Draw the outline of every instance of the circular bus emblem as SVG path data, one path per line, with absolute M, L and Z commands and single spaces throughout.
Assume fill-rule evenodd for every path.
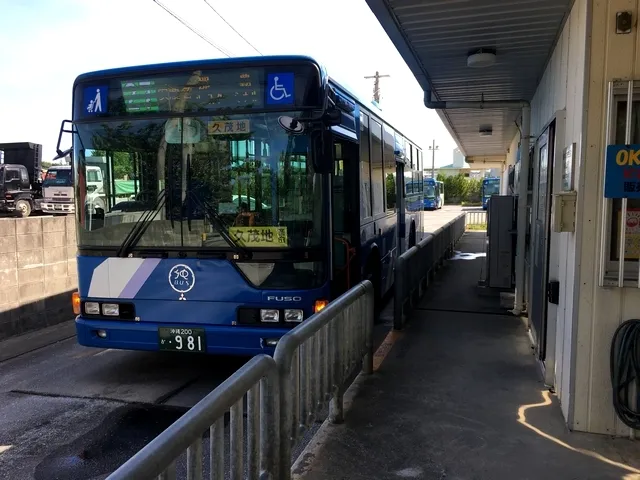
M 186 300 L 184 294 L 190 291 L 195 286 L 195 275 L 193 271 L 189 266 L 182 264 L 178 264 L 171 268 L 168 279 L 170 285 L 173 290 L 180 294 L 179 300 Z

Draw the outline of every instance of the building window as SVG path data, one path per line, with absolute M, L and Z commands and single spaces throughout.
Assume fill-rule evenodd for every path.
M 625 261 L 636 265 L 640 257 L 640 235 L 637 231 L 638 227 L 634 226 L 636 221 L 640 221 L 640 199 L 628 199 L 625 238 Z M 620 261 L 619 235 L 622 210 L 622 199 L 612 199 L 610 238 L 609 245 L 609 261 Z M 625 144 L 626 128 L 626 114 L 627 100 L 615 99 L 613 116 L 614 120 L 613 144 Z M 633 101 L 632 106 L 631 127 L 631 144 L 640 143 L 640 101 Z

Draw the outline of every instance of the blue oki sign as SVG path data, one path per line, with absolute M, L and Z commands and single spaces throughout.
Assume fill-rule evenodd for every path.
M 605 198 L 640 198 L 640 145 L 609 145 L 606 152 L 605 175 Z

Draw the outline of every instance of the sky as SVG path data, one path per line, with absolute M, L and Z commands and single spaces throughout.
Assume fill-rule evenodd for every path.
M 165 62 L 227 57 L 183 25 L 152 0 L 0 0 L 0 15 L 3 19 L 0 42 L 0 143 L 29 141 L 43 145 L 43 160 L 53 159 L 61 121 L 71 118 L 71 96 L 73 81 L 81 73 L 109 68 Z M 158 0 L 231 56 L 254 56 L 257 52 L 237 34 L 208 6 L 207 2 L 262 54 L 302 54 L 312 56 L 325 65 L 329 74 L 364 99 L 372 98 L 373 81 L 363 78 L 378 71 L 392 76 L 381 79 L 382 109 L 390 123 L 423 148 L 426 168 L 431 162 L 430 146 L 434 140 L 439 147 L 434 158 L 436 167 L 451 164 L 455 143 L 435 112 L 423 106 L 423 91 L 364 0 L 176 0 Z M 61 149 L 69 148 L 71 139 L 69 135 Z

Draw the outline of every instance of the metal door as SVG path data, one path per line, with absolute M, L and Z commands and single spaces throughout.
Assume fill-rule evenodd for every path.
M 533 252 L 530 315 L 530 320 L 536 347 L 536 353 L 539 360 L 544 362 L 546 355 L 547 305 L 547 293 L 548 275 L 551 201 L 553 164 L 554 124 L 551 124 L 545 131 L 538 140 L 536 149 L 537 175 L 534 180 L 536 184 L 533 216 Z

